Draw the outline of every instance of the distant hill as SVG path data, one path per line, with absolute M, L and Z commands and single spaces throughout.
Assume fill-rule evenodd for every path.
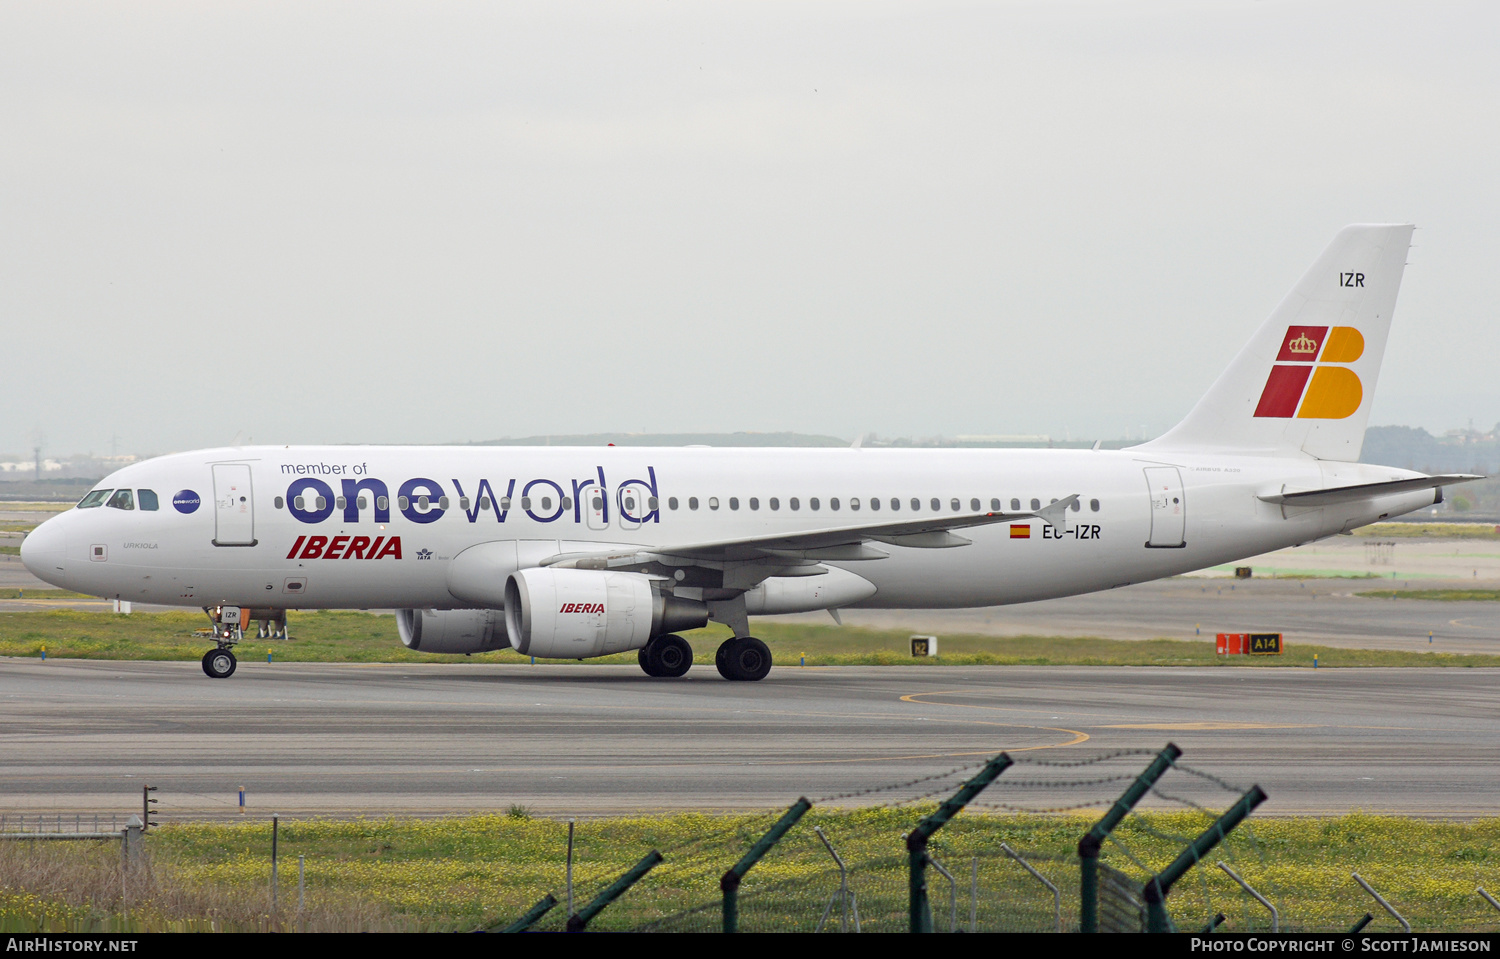
M 1441 437 L 1434 436 L 1423 429 L 1398 426 L 1380 426 L 1367 428 L 1361 458 L 1362 462 L 1433 473 L 1448 472 L 1470 472 L 1489 475 L 1500 469 L 1500 427 L 1488 434 L 1482 434 L 1471 430 L 1453 431 Z

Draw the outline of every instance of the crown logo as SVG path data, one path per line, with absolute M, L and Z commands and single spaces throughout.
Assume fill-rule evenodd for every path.
M 1300 353 L 1313 354 L 1317 352 L 1318 342 L 1310 338 L 1305 333 L 1292 340 L 1287 345 L 1288 351 L 1294 353 Z

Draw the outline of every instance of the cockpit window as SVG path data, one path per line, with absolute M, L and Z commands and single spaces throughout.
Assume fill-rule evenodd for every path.
M 139 489 L 137 492 L 137 498 L 139 509 L 147 511 L 155 511 L 159 509 L 159 502 L 157 494 L 153 490 L 145 489 Z
M 134 510 L 134 498 L 131 490 L 127 489 L 116 490 L 105 505 L 109 507 L 124 510 Z
M 77 505 L 77 508 L 82 509 L 99 507 L 103 505 L 104 501 L 113 490 L 107 489 L 100 489 L 89 492 Z

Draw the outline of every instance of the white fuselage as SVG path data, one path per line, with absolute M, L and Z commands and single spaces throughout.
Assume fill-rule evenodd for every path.
M 514 543 L 520 567 L 557 555 L 619 546 L 664 548 L 963 512 L 1028 510 L 1077 493 L 1081 502 L 1060 530 L 1036 518 L 964 529 L 969 545 L 947 548 L 880 547 L 886 558 L 823 563 L 855 573 L 876 590 L 849 604 L 810 599 L 808 608 L 844 605 L 872 608 L 974 607 L 1033 601 L 1148 581 L 1306 542 L 1429 505 L 1435 493 L 1427 489 L 1318 508 L 1290 508 L 1259 501 L 1258 495 L 1415 477 L 1410 471 L 1294 456 L 1153 451 L 438 447 L 258 447 L 173 454 L 127 467 L 102 480 L 99 489 L 131 489 L 134 508 L 76 508 L 47 521 L 27 538 L 22 557 L 38 576 L 58 586 L 111 598 L 173 605 L 302 608 L 459 608 L 476 606 L 450 591 L 449 564 L 476 544 Z

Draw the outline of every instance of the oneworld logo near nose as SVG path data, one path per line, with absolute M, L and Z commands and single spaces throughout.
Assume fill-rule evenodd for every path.
M 180 513 L 189 514 L 197 510 L 201 504 L 201 499 L 195 491 L 184 489 L 173 495 L 172 504 Z

